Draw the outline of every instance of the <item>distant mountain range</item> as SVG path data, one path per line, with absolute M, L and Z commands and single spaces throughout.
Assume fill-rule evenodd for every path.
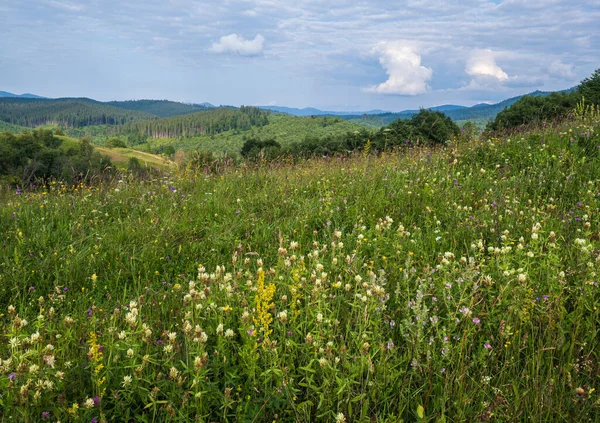
M 76 99 L 50 99 L 32 94 L 24 94 L 18 95 L 0 90 L 0 97 L 5 101 L 37 101 L 41 103 L 63 102 L 67 100 L 76 100 L 80 102 L 86 102 L 115 107 L 119 109 L 150 114 L 156 117 L 168 117 L 193 113 L 207 110 L 217 107 L 209 103 L 187 103 L 164 100 L 139 100 L 100 102 L 86 98 Z M 398 112 L 393 112 L 382 110 L 356 111 L 326 111 L 311 107 L 305 108 L 297 108 L 281 106 L 258 106 L 259 108 L 285 114 L 302 117 L 313 116 L 335 116 L 367 127 L 379 127 L 388 124 L 397 119 L 408 119 L 420 111 L 416 109 L 406 110 Z M 470 120 L 482 125 L 491 120 L 500 112 L 513 104 L 524 96 L 516 96 L 494 104 L 481 103 L 470 107 L 450 104 L 432 107 L 428 110 L 440 111 L 446 114 L 455 121 L 463 121 Z M 535 91 L 524 95 L 539 96 L 546 96 L 552 92 Z M 576 88 L 571 88 L 560 92 L 571 91 Z M 223 108 L 230 108 L 230 106 L 219 106 Z
M 270 110 L 281 113 L 285 113 L 296 116 L 337 116 L 358 123 L 361 121 L 367 122 L 371 126 L 379 126 L 386 125 L 399 118 L 407 119 L 419 112 L 419 109 L 413 109 L 394 112 L 379 110 L 373 110 L 362 112 L 339 112 L 325 111 L 314 108 L 295 108 L 279 106 L 259 106 L 260 108 Z M 427 108 L 430 110 L 443 112 L 454 120 L 479 120 L 488 121 L 493 119 L 499 112 L 515 103 L 522 97 L 527 95 L 534 96 L 545 96 L 552 93 L 538 90 L 527 94 L 510 98 L 494 104 L 481 103 L 470 107 L 458 105 L 443 105 Z M 569 92 L 575 88 L 559 91 L 560 92 Z
M 17 98 L 34 98 L 41 99 L 46 98 L 32 94 L 26 93 L 19 95 L 4 91 L 0 91 L 0 97 Z

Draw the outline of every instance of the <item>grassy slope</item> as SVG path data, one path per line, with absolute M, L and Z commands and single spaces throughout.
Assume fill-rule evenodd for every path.
M 0 229 L 5 247 L 0 248 L 0 313 L 6 313 L 8 303 L 30 324 L 19 330 L 9 316 L 0 317 L 0 331 L 24 341 L 39 330 L 42 342 L 12 346 L 0 341 L 4 413 L 8 420 L 35 420 L 47 409 L 58 419 L 69 420 L 67 408 L 107 390 L 100 400 L 108 421 L 157 420 L 255 421 L 333 421 L 340 412 L 350 421 L 594 421 L 600 418 L 597 390 L 600 371 L 600 297 L 597 284 L 600 267 L 600 171 L 598 122 L 594 133 L 584 124 L 548 129 L 541 133 L 435 151 L 415 150 L 406 155 L 356 156 L 350 160 L 326 159 L 247 170 L 237 169 L 222 175 L 186 174 L 159 181 L 67 190 L 52 186 L 48 193 L 11 194 L 0 210 Z M 21 402 L 21 386 L 37 378 L 53 380 L 55 389 L 43 391 L 39 402 Z M 272 298 L 257 279 L 257 256 L 263 257 L 267 286 L 276 290 Z M 89 421 L 101 411 L 79 407 L 79 419 Z M 139 309 L 139 319 L 128 325 L 124 318 L 133 309 Z M 207 336 L 206 343 L 194 341 L 196 324 Z M 87 355 L 96 343 L 103 344 L 103 356 Z M 55 368 L 43 364 L 47 354 L 57 356 Z M 199 262 L 206 267 L 207 276 L 197 279 Z M 268 342 L 264 342 L 264 324 L 273 330 Z M 65 372 L 64 381 L 54 376 L 57 371 Z M 214 270 L 222 264 L 230 275 Z M 147 397 L 156 386 L 158 397 Z M 418 420 L 418 407 L 426 418 Z M 45 344 L 55 344 L 51 354 Z
M 122 168 L 126 168 L 131 157 L 137 158 L 143 166 L 150 167 L 155 167 L 163 169 L 168 168 L 171 162 L 159 156 L 148 153 L 135 150 L 128 148 L 115 148 L 111 149 L 99 146 L 94 146 L 95 150 L 101 154 L 110 157 L 112 163 Z M 79 140 L 65 136 L 56 136 L 63 141 L 62 147 L 65 148 L 77 147 L 80 142 Z
M 218 153 L 238 154 L 244 142 L 244 138 L 257 137 L 261 139 L 268 139 L 273 138 L 283 146 L 296 142 L 301 141 L 308 136 L 324 137 L 324 136 L 341 134 L 358 129 L 358 125 L 336 118 L 329 118 L 317 117 L 316 119 L 273 114 L 269 116 L 269 124 L 263 127 L 245 131 L 229 131 L 213 136 L 202 136 L 177 140 L 173 139 L 155 139 L 150 141 L 153 146 L 164 145 L 172 145 L 177 149 L 189 150 L 212 151 Z

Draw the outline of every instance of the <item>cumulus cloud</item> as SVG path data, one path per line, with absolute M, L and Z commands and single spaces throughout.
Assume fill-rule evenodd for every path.
M 237 54 L 245 56 L 255 56 L 261 54 L 263 50 L 264 41 L 264 37 L 259 34 L 252 40 L 247 40 L 234 33 L 226 36 L 222 36 L 218 42 L 213 44 L 210 51 L 217 53 L 226 53 Z
M 387 43 L 376 47 L 374 51 L 379 54 L 379 61 L 381 65 L 386 71 L 388 78 L 385 82 L 366 88 L 365 91 L 375 93 L 384 94 L 407 95 L 415 95 L 422 94 L 428 91 L 429 87 L 427 83 L 431 78 L 433 73 L 432 69 L 421 65 L 421 56 L 415 52 L 413 47 L 396 43 Z
M 508 74 L 501 69 L 496 63 L 495 53 L 490 50 L 478 50 L 473 52 L 471 56 L 467 62 L 465 72 L 476 79 L 483 78 L 492 78 L 501 81 L 505 81 L 509 79 Z

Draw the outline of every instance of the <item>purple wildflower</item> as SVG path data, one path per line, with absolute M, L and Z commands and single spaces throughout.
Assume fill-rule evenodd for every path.
M 16 374 L 14 373 L 10 373 L 12 374 L 8 374 L 10 375 L 8 376 L 11 381 L 14 381 L 16 377 Z
M 90 318 L 93 316 L 93 311 L 90 307 L 87 312 L 87 317 Z
M 22 194 L 22 190 L 21 189 L 17 189 L 15 193 L 17 194 L 15 195 L 20 195 Z
M 35 286 L 30 286 L 29 289 L 29 291 L 35 291 Z
M 480 319 L 476 317 L 472 319 L 472 322 L 476 324 L 480 324 Z
M 95 406 L 99 406 L 100 404 L 100 398 L 99 396 L 95 396 L 93 399 L 94 404 Z
M 488 343 L 486 343 L 483 345 L 485 349 L 492 349 L 492 346 Z
M 65 292 L 66 292 L 70 289 L 68 287 L 64 287 L 63 290 Z
M 41 417 L 44 419 L 49 419 L 50 417 L 50 412 L 46 411 L 41 413 Z

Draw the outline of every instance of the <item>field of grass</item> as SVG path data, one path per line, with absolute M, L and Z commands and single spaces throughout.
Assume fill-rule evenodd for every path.
M 114 165 L 121 168 L 126 168 L 131 157 L 137 158 L 142 166 L 167 170 L 172 163 L 172 162 L 156 155 L 128 148 L 114 148 L 110 149 L 105 147 L 94 146 L 94 149 L 101 154 L 109 157 Z M 80 146 L 80 141 L 79 140 L 66 136 L 55 136 L 63 141 L 61 147 L 66 149 Z
M 126 179 L 115 185 L 68 188 L 56 182 L 43 191 L 16 193 L 4 190 L 0 210 L 0 330 L 0 421 L 230 421 L 419 422 L 540 421 L 591 422 L 600 420 L 600 286 L 600 121 L 598 117 L 515 137 L 374 156 L 358 154 L 349 159 L 326 158 L 293 165 L 281 162 L 211 174 L 189 172 L 142 183 Z
M 320 138 L 331 135 L 331 136 L 344 134 L 350 131 L 354 131 L 361 128 L 359 126 L 336 117 L 317 117 L 313 118 L 299 117 L 277 114 L 271 114 L 269 118 L 269 124 L 264 126 L 246 131 L 233 130 L 224 132 L 213 136 L 209 135 L 178 139 L 154 139 L 150 141 L 152 147 L 163 145 L 172 145 L 177 149 L 181 149 L 185 151 L 211 151 L 217 153 L 226 153 L 230 155 L 238 155 L 245 139 L 256 137 L 262 140 L 274 139 L 283 146 L 304 140 L 307 136 Z

